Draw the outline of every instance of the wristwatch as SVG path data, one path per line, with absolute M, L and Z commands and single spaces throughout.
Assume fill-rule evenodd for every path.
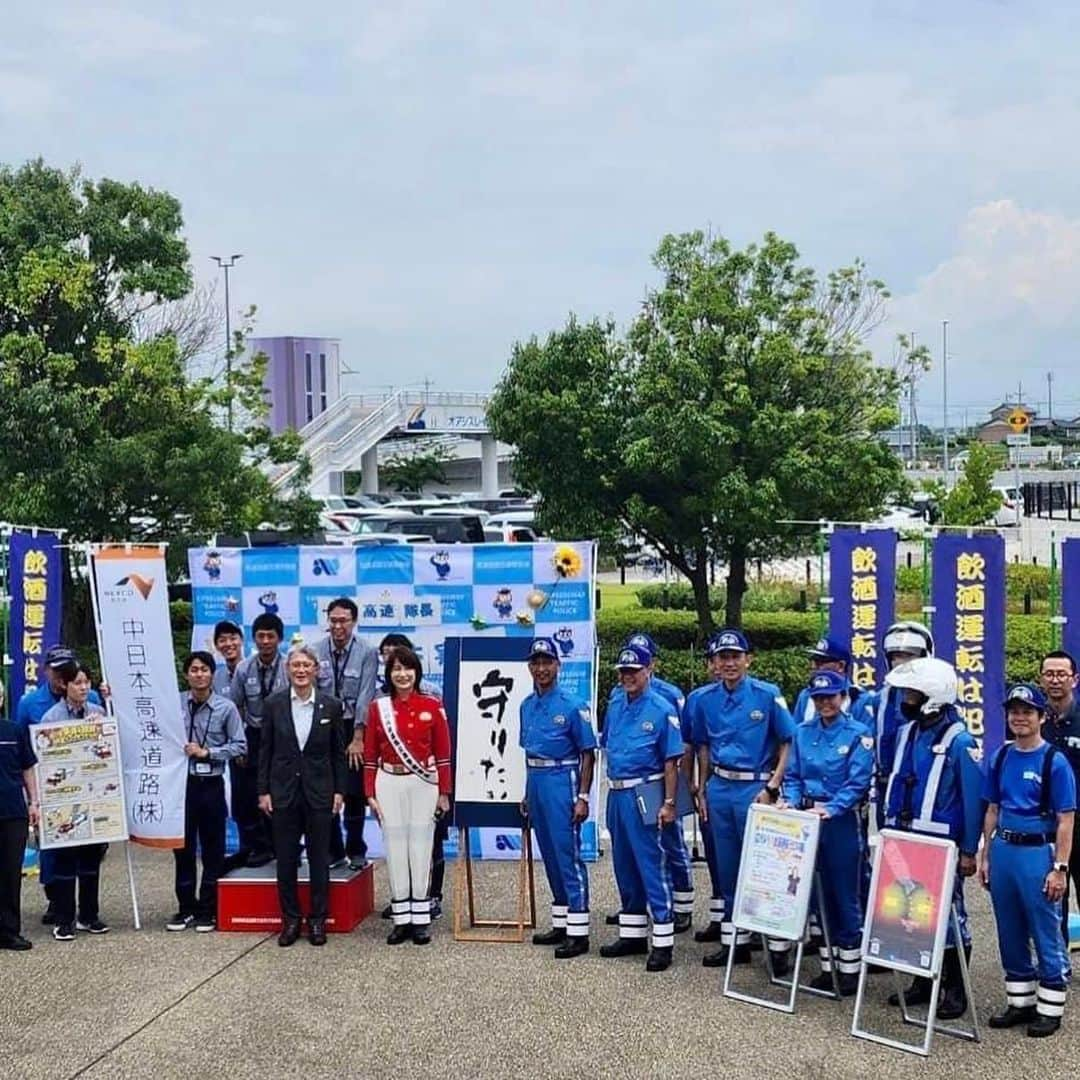
M 676 804 L 676 800 L 673 798 L 665 798 L 662 805 L 674 807 Z
M 588 793 L 578 793 L 576 797 L 578 801 L 583 801 L 587 804 L 589 804 L 589 797 Z
M 1055 862 L 1052 870 L 1068 875 L 1069 864 L 1064 862 Z
M 767 784 L 764 789 L 768 796 L 771 802 L 775 803 L 779 797 L 781 789 L 778 787 L 774 787 Z

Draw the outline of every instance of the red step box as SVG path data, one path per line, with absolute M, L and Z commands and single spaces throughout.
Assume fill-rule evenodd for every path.
M 282 922 L 278 900 L 275 863 L 271 862 L 261 868 L 239 868 L 219 880 L 217 928 L 221 931 L 276 933 L 281 929 Z M 370 864 L 361 870 L 354 871 L 345 867 L 333 870 L 330 875 L 329 910 L 326 929 L 332 933 L 348 933 L 373 911 L 374 903 L 374 869 Z M 307 863 L 300 866 L 298 877 L 298 892 L 301 912 L 310 911 L 310 893 Z

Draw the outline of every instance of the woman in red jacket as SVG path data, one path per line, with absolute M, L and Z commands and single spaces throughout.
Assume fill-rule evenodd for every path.
M 420 945 L 430 943 L 430 904 L 428 893 L 435 817 L 448 811 L 451 788 L 449 726 L 440 700 L 417 691 L 422 679 L 421 663 L 413 650 L 399 646 L 391 651 L 385 667 L 385 679 L 391 695 L 374 700 L 369 706 L 364 742 L 364 791 L 369 804 L 382 826 L 391 892 L 393 929 L 387 940 L 392 946 L 410 939 Z

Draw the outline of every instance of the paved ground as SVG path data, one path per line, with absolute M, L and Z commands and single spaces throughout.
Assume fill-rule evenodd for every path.
M 604 961 L 594 951 L 611 931 L 594 929 L 592 955 L 562 964 L 532 945 L 454 944 L 448 918 L 438 922 L 432 947 L 385 946 L 386 923 L 372 917 L 350 936 L 331 935 L 329 946 L 315 950 L 305 942 L 281 951 L 274 938 L 242 934 L 166 934 L 161 925 L 172 911 L 171 860 L 159 853 L 135 849 L 146 930 L 132 930 L 122 851 L 114 848 L 106 862 L 104 912 L 115 928 L 105 937 L 56 944 L 40 924 L 41 894 L 35 881 L 26 882 L 24 909 L 34 950 L 25 954 L 0 953 L 0 1077 L 186 1078 L 199 1073 L 229 1077 L 450 1077 L 724 1077 L 884 1078 L 905 1076 L 962 1077 L 1065 1076 L 1080 1055 L 1080 1020 L 1070 1014 L 1057 1038 L 1037 1043 L 1015 1033 L 985 1032 L 981 1047 L 939 1037 L 929 1063 L 849 1037 L 852 1006 L 805 997 L 793 1018 L 722 998 L 716 973 L 699 966 L 706 947 L 680 937 L 673 970 L 648 976 L 639 960 Z M 973 904 L 977 938 L 974 976 L 981 1017 L 999 1005 L 1002 990 L 987 904 L 979 894 Z M 594 912 L 611 911 L 615 904 L 610 867 L 604 860 L 594 870 Z M 513 869 L 505 864 L 484 864 L 479 873 L 491 896 L 512 887 Z M 875 1002 L 883 1002 L 891 979 L 878 976 L 871 983 Z M 885 1023 L 891 1011 L 875 1003 L 872 1022 Z M 386 896 L 381 866 L 376 881 L 378 902 Z M 704 921 L 704 897 L 700 895 L 697 922 Z

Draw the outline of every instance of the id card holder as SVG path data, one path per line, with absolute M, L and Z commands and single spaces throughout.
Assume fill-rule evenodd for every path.
M 195 775 L 208 776 L 212 774 L 212 765 L 208 762 L 195 762 Z

